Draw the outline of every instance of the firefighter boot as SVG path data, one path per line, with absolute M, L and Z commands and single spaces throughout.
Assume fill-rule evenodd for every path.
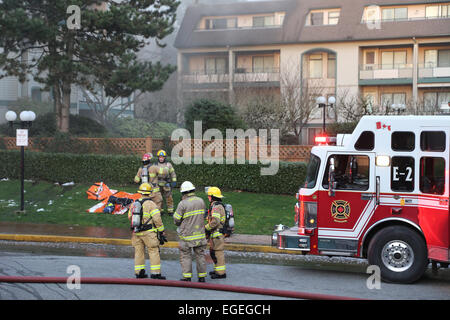
M 166 277 L 165 277 L 160 274 L 151 274 L 151 279 L 153 279 L 166 280 Z
M 146 274 L 144 269 L 141 269 L 137 275 L 136 273 L 136 278 L 148 278 L 148 275 Z
M 211 278 L 214 279 L 222 279 L 226 278 L 226 273 L 222 274 L 218 274 L 214 272 L 215 273 L 211 274 Z

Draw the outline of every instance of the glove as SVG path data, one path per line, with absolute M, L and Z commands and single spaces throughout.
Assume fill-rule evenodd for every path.
M 171 185 L 170 183 L 171 188 L 175 188 L 176 186 L 176 182 L 174 181 L 175 182 L 171 182 Z
M 164 245 L 164 243 L 168 242 L 167 237 L 166 239 L 165 233 L 161 232 L 159 232 L 158 235 L 158 237 L 160 245 Z

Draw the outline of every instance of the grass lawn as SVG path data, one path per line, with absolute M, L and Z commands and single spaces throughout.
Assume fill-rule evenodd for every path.
M 86 191 L 91 186 L 83 183 L 65 187 L 42 181 L 35 182 L 25 181 L 25 207 L 26 213 L 22 214 L 14 213 L 20 209 L 20 181 L 16 180 L 7 181 L 3 180 L 0 184 L 0 221 L 8 221 L 33 223 L 62 224 L 85 226 L 96 226 L 128 228 L 130 223 L 126 215 L 113 215 L 101 213 L 89 213 L 85 211 L 99 202 L 87 199 Z M 271 235 L 274 225 L 281 223 L 289 226 L 293 225 L 295 199 L 294 195 L 283 195 L 261 194 L 242 192 L 231 192 L 223 191 L 225 197 L 224 202 L 232 204 L 235 214 L 235 232 L 242 234 L 262 234 Z M 137 189 L 137 185 L 119 187 L 112 185 L 107 185 L 112 189 L 134 193 Z M 163 221 L 167 229 L 172 230 L 176 229 L 173 223 L 173 218 L 163 214 Z M 178 188 L 174 192 L 175 205 L 181 200 Z M 196 193 L 207 202 L 207 197 L 202 188 Z

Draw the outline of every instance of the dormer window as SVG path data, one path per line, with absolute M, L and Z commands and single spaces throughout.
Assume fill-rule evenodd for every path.
M 274 16 L 272 15 L 268 16 L 254 16 L 253 19 L 253 27 L 264 27 L 273 26 L 274 24 Z
M 318 10 L 314 10 L 310 11 L 306 20 L 306 25 L 309 26 L 333 25 L 337 25 L 339 22 L 340 13 L 340 9 L 320 9 Z
M 215 18 L 205 19 L 205 29 L 221 29 L 236 28 L 237 26 L 237 18 L 233 17 L 234 18 Z

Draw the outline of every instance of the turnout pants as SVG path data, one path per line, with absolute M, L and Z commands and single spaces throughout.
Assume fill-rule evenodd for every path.
M 135 250 L 135 256 L 134 260 L 135 266 L 135 274 L 139 274 L 140 270 L 145 270 L 145 249 L 147 248 L 148 253 L 150 262 L 150 266 L 151 274 L 160 274 L 161 272 L 159 248 L 159 241 L 156 232 L 150 231 L 146 231 L 138 233 L 133 233 L 132 238 L 132 245 Z
M 224 235 L 220 235 L 219 237 L 211 238 L 210 241 L 210 254 L 212 259 L 214 263 L 214 270 L 218 275 L 222 275 L 226 273 L 225 257 L 224 252 L 224 246 L 225 242 L 224 239 Z
M 206 244 L 192 247 L 188 242 L 180 240 L 179 246 L 180 252 L 180 263 L 181 265 L 183 278 L 192 278 L 192 251 L 194 255 L 196 262 L 196 266 L 198 278 L 206 277 L 207 273 L 206 272 L 206 261 L 205 256 Z
M 167 207 L 167 213 L 172 214 L 174 213 L 174 203 L 172 193 L 172 189 L 169 187 L 161 187 L 161 192 L 163 197 L 165 198 Z M 162 203 L 162 198 L 161 201 Z

